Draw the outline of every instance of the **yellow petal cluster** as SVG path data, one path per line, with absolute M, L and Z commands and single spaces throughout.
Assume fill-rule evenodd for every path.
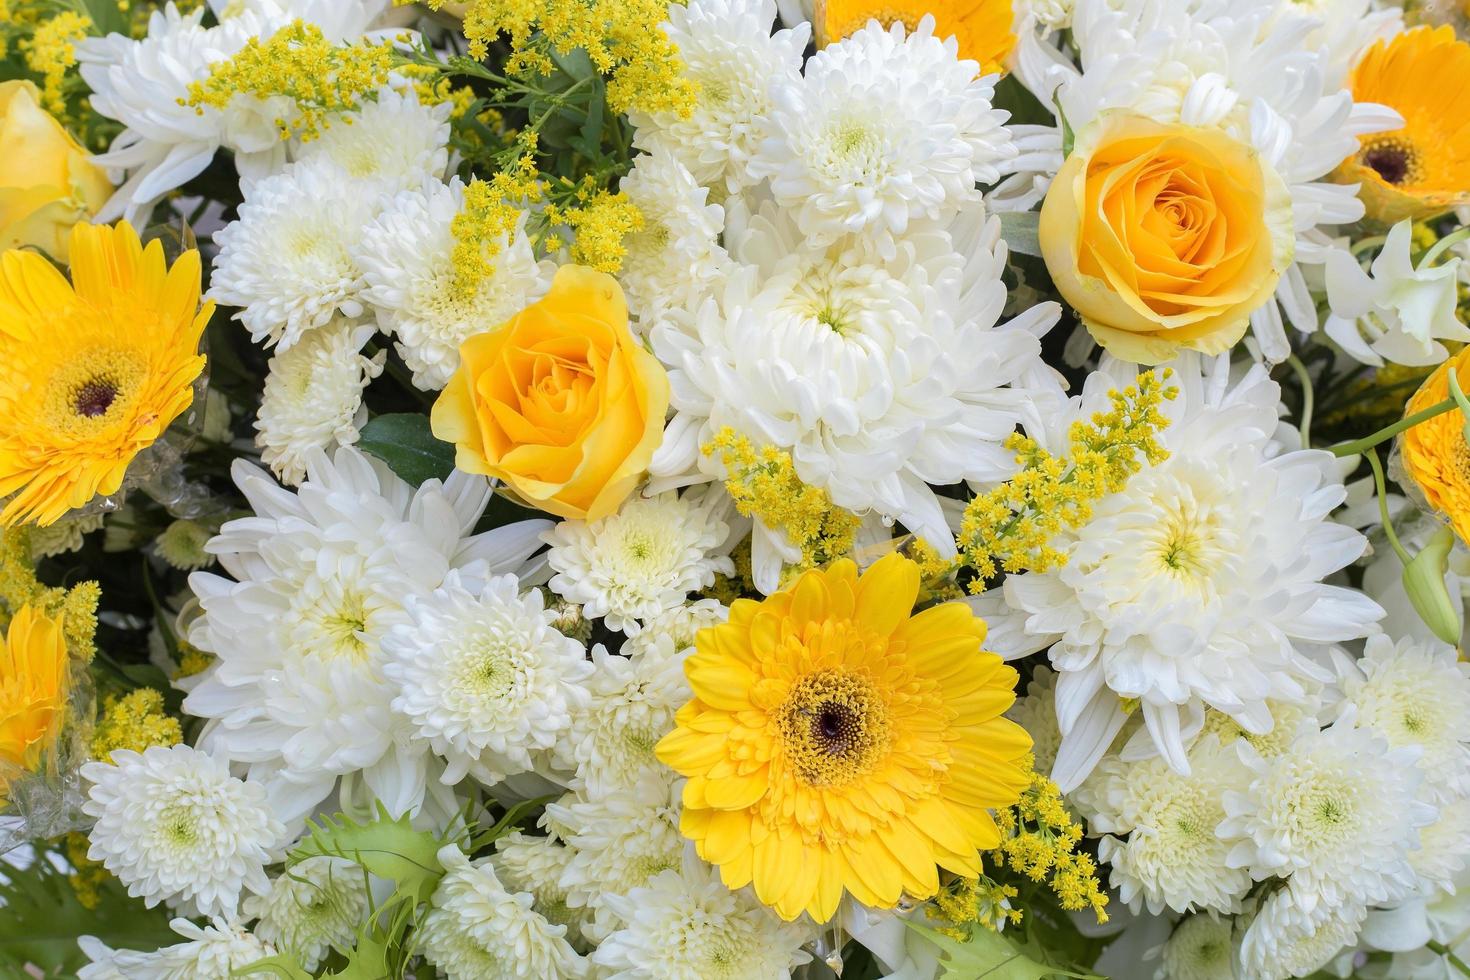
M 959 58 L 978 62 L 981 74 L 1002 72 L 1018 41 L 1012 27 L 1016 17 L 1011 0 L 830 0 L 816 0 L 813 19 L 817 43 L 821 47 L 837 42 L 862 28 L 872 19 L 886 26 L 901 22 L 908 31 L 913 31 L 927 14 L 935 18 L 934 35 L 942 39 L 952 36 L 957 40 Z
M 806 912 L 819 922 L 832 918 L 844 893 L 871 907 L 893 907 L 904 894 L 923 900 L 939 891 L 939 868 L 972 878 L 981 874 L 980 852 L 1000 845 L 1001 834 L 990 811 L 1013 804 L 1030 780 L 1024 765 L 1032 740 L 1022 728 L 1002 716 L 1014 700 L 1015 671 L 982 649 L 986 627 L 963 603 L 945 603 L 913 614 L 921 578 L 915 562 L 891 553 L 860 576 L 850 559 L 802 574 L 791 588 L 761 601 L 735 601 L 727 623 L 701 630 L 685 669 L 694 697 L 676 716 L 676 728 L 656 747 L 657 757 L 687 777 L 680 828 L 731 889 L 752 885 L 758 898 L 788 921 Z
M 61 622 L 48 616 L 37 607 L 28 605 L 15 612 L 4 639 L 0 639 L 0 804 L 5 800 L 8 785 L 18 773 L 36 771 L 46 751 L 54 744 L 64 722 L 70 683 L 70 663 Z
M 1430 508 L 1444 516 L 1462 541 L 1470 543 L 1470 449 L 1463 431 L 1465 420 L 1461 412 L 1451 411 L 1413 426 L 1400 435 L 1399 456 L 1404 473 L 1421 494 Z M 1412 415 L 1449 398 L 1448 372 L 1455 371 L 1462 389 L 1470 388 L 1470 346 L 1435 369 L 1405 406 L 1404 415 Z

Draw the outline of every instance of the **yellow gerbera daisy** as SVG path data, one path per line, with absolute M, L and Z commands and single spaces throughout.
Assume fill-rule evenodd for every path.
M 206 359 L 198 351 L 201 334 L 214 308 L 211 302 L 200 308 L 200 260 L 197 251 L 187 251 L 168 269 L 159 241 L 143 248 L 135 231 L 125 221 L 116 227 L 78 225 L 71 235 L 71 284 L 41 255 L 16 249 L 0 254 L 0 497 L 14 495 L 0 514 L 0 523 L 11 525 L 27 520 L 46 526 L 97 495 L 117 492 L 130 461 L 187 408 Z
M 0 640 L 0 804 L 4 803 L 8 785 L 18 771 L 35 771 L 43 754 L 54 742 L 64 719 L 69 688 L 70 668 L 61 623 L 33 607 L 25 606 L 16 613 L 9 626 L 8 635 Z
M 1370 48 L 1353 70 L 1351 85 L 1354 101 L 1388 105 L 1406 120 L 1403 129 L 1361 137 L 1360 150 L 1339 168 L 1340 180 L 1360 184 L 1359 193 L 1370 217 L 1389 225 L 1405 218 L 1422 219 L 1470 202 L 1470 116 L 1464 112 L 1462 94 L 1470 85 L 1470 44 L 1457 40 L 1451 26 L 1435 28 L 1423 27 L 1403 32 Z
M 1408 429 L 1400 436 L 1399 451 L 1404 471 L 1420 491 L 1429 507 L 1445 516 L 1461 540 L 1470 543 L 1470 450 L 1463 432 L 1465 420 L 1460 412 L 1453 411 L 1436 416 Z M 1405 407 L 1405 415 L 1412 415 L 1449 398 L 1448 371 L 1455 370 L 1462 389 L 1470 389 L 1470 346 L 1438 367 L 1416 392 Z
M 681 828 L 732 889 L 753 883 L 757 896 L 788 921 L 806 912 L 819 922 L 832 918 L 844 890 L 869 907 L 892 907 L 904 893 L 919 899 L 934 895 L 939 887 L 936 865 L 972 879 L 981 873 L 980 851 L 997 847 L 1001 837 L 989 809 L 1013 804 L 1030 780 L 1024 764 L 1032 739 L 1002 714 L 1013 702 L 1017 673 L 981 647 L 986 627 L 963 603 L 945 603 L 911 615 L 920 585 L 919 568 L 895 553 L 878 561 L 860 578 L 849 559 L 803 574 L 792 587 L 761 602 L 737 600 L 726 623 L 700 631 L 685 669 L 695 697 L 676 715 L 676 728 L 657 745 L 658 758 L 687 777 Z
M 1011 0 L 816 0 L 813 19 L 818 47 L 834 43 L 864 27 L 871 18 L 887 26 L 902 22 L 909 31 L 915 29 L 925 15 L 932 14 L 935 19 L 934 35 L 942 39 L 953 35 L 957 39 L 960 57 L 979 62 L 982 74 L 1002 72 L 1006 61 L 1016 46 L 1017 38 L 1013 31 L 1014 13 Z

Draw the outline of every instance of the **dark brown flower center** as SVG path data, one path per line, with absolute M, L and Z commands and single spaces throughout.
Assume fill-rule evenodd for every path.
M 1368 143 L 1359 154 L 1360 162 L 1377 173 L 1384 181 L 1395 186 L 1414 182 L 1419 175 L 1419 161 L 1417 152 L 1411 144 L 1399 138 L 1382 138 Z
M 95 418 L 106 414 L 114 403 L 119 393 L 118 385 L 110 379 L 101 377 L 91 379 L 77 388 L 73 396 L 73 406 L 78 415 L 89 418 Z

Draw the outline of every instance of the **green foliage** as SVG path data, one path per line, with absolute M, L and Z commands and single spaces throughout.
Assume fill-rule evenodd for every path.
M 382 460 L 400 477 L 416 487 L 429 479 L 446 479 L 454 468 L 455 448 L 435 438 L 432 434 L 428 416 L 419 413 L 382 414 L 372 419 L 362 428 L 358 445 L 360 449 Z
M 1097 975 L 1063 968 L 1046 962 L 1044 956 L 1030 944 L 1023 946 L 1005 934 L 982 928 L 975 928 L 967 941 L 961 941 L 912 922 L 905 924 L 941 949 L 944 980 L 1043 980 L 1056 977 L 1076 978 L 1080 980 L 1105 980 Z
M 377 817 L 365 823 L 341 814 L 308 822 L 306 836 L 291 853 L 289 863 L 293 865 L 315 856 L 337 857 L 353 861 L 374 875 L 392 882 L 397 890 L 419 902 L 427 902 L 445 871 L 437 852 L 448 842 L 430 832 L 414 830 L 406 814 L 394 820 L 380 802 Z
M 56 869 L 48 852 L 38 851 L 35 862 L 23 872 L 0 864 L 0 976 L 25 978 L 28 963 L 40 968 L 46 978 L 71 977 L 87 960 L 76 943 L 79 936 L 92 935 L 110 946 L 149 950 L 180 941 L 168 926 L 171 915 L 162 907 L 147 909 L 140 900 L 129 897 L 120 882 L 110 876 L 100 887 L 100 900 L 95 910 L 87 909 L 78 899 L 66 873 Z

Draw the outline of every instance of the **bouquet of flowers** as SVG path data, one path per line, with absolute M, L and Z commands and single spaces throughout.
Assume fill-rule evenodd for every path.
M 0 977 L 624 980 L 1470 978 L 1470 667 L 1461 657 L 1470 562 L 1470 4 L 1352 0 L 0 0 Z

